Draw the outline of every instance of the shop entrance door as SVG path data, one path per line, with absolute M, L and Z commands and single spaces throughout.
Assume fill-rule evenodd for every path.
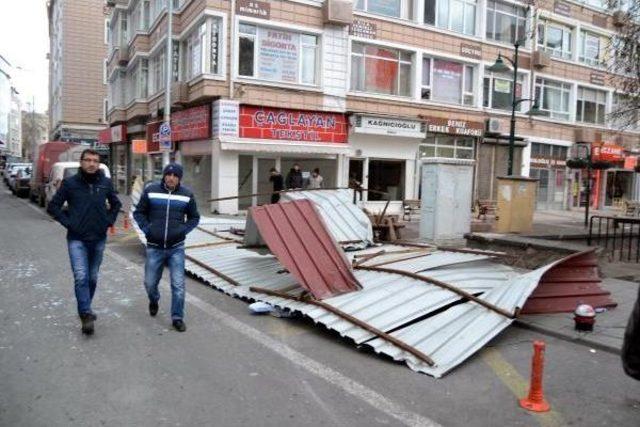
M 257 189 L 256 193 L 260 195 L 257 198 L 257 205 L 262 205 L 270 203 L 271 192 L 273 191 L 273 184 L 269 181 L 270 175 L 270 169 L 276 167 L 276 159 L 257 159 L 258 166 L 257 168 L 258 172 L 257 177 Z

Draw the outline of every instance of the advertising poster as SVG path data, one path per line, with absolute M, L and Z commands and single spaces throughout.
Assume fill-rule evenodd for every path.
M 259 78 L 272 81 L 279 81 L 293 83 L 298 83 L 299 45 L 299 34 L 279 30 L 264 28 L 258 28 L 258 72 Z
M 455 62 L 435 59 L 433 62 L 433 87 L 434 99 L 445 102 L 454 103 L 460 103 L 462 83 L 463 65 Z

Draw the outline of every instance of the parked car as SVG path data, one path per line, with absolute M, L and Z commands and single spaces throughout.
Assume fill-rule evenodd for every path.
M 19 167 L 24 167 L 32 165 L 30 163 L 18 162 L 14 162 L 12 163 L 7 163 L 7 164 L 3 172 L 3 178 L 5 183 L 9 185 L 9 179 L 12 174 L 13 174 L 15 169 Z
M 13 193 L 14 194 L 19 197 L 24 197 L 29 195 L 30 189 L 31 174 L 32 172 L 31 166 L 28 166 L 24 168 L 18 168 L 16 175 L 10 181 L 10 188 Z
M 45 193 L 45 205 L 47 205 L 51 200 L 60 186 L 63 179 L 72 176 L 77 173 L 81 162 L 73 161 L 71 162 L 55 162 L 51 168 L 49 176 L 46 182 L 44 191 Z M 110 172 L 107 166 L 103 164 L 100 164 L 100 168 L 106 176 L 110 178 Z
M 19 174 L 24 171 L 28 169 L 30 174 L 31 164 L 23 164 L 18 166 L 12 165 L 7 181 L 7 184 L 10 190 L 15 194 L 15 188 L 16 180 Z

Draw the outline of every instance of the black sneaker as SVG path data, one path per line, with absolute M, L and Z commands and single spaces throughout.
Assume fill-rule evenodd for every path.
M 89 314 L 85 314 L 81 315 L 82 331 L 82 333 L 88 335 L 92 335 L 94 332 L 94 317 L 95 316 L 90 313 Z
M 177 331 L 182 332 L 186 331 L 186 325 L 183 320 L 179 319 L 175 319 L 177 320 L 173 320 L 173 326 Z
M 159 306 L 157 302 L 150 302 L 149 305 L 149 313 L 152 317 L 156 316 L 158 312 Z

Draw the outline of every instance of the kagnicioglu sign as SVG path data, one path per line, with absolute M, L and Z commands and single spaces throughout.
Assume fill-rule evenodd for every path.
M 353 129 L 355 133 L 396 136 L 418 138 L 423 138 L 426 136 L 425 127 L 425 123 L 419 121 L 415 121 L 380 117 L 361 115 L 355 115 L 353 121 Z

